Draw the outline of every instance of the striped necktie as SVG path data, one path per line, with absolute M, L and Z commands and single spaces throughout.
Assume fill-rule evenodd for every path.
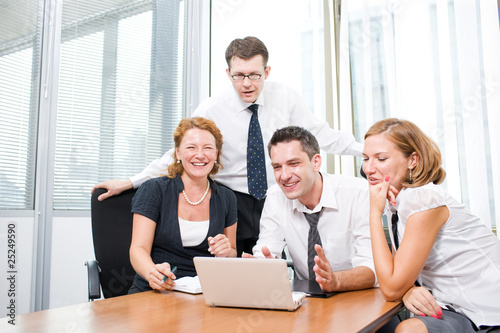
M 252 113 L 252 115 L 249 126 L 247 149 L 247 179 L 249 194 L 253 196 L 258 200 L 261 200 L 265 197 L 267 189 L 267 182 L 265 160 L 264 146 L 261 129 L 258 118 L 258 104 L 251 104 L 248 108 Z

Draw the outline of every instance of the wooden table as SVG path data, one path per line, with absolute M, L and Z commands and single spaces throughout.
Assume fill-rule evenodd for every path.
M 403 306 L 401 302 L 386 302 L 378 288 L 359 291 L 340 293 L 327 299 L 315 298 L 307 298 L 302 305 L 294 312 L 270 310 L 212 307 L 206 305 L 202 295 L 193 295 L 176 292 L 148 292 L 25 314 L 16 317 L 16 327 L 11 331 L 20 332 L 121 332 L 275 332 L 373 332 L 392 318 Z M 0 332 L 6 332 L 13 328 L 7 322 L 7 318 L 1 318 L 0 323 Z

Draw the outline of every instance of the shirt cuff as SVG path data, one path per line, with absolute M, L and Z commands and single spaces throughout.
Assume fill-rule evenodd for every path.
M 132 181 L 133 187 L 133 188 L 137 188 L 141 185 L 146 181 L 150 179 L 150 177 L 142 173 L 140 173 L 130 178 L 131 183 Z

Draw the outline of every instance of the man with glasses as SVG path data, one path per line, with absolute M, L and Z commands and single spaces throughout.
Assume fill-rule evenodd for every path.
M 265 157 L 264 148 L 276 129 L 292 125 L 298 125 L 305 128 L 315 135 L 323 149 L 332 154 L 356 155 L 361 157 L 362 145 L 355 140 L 352 134 L 332 130 L 326 122 L 315 118 L 298 94 L 285 85 L 277 82 L 266 82 L 272 68 L 267 65 L 269 55 L 266 46 L 256 36 L 233 40 L 228 47 L 225 55 L 228 66 L 226 72 L 234 88 L 229 89 L 218 96 L 210 98 L 201 103 L 191 116 L 196 117 L 204 117 L 214 121 L 224 135 L 224 144 L 221 157 L 222 168 L 216 176 L 216 180 L 234 191 L 238 201 L 237 249 L 239 256 L 243 252 L 251 252 L 259 235 L 259 223 L 267 187 L 275 183 L 269 159 Z M 98 200 L 103 200 L 110 196 L 118 194 L 125 190 L 138 187 L 147 179 L 160 176 L 171 162 L 173 149 L 160 159 L 153 161 L 147 168 L 137 175 L 127 180 L 111 180 L 95 185 L 92 191 L 96 188 L 105 188 L 109 191 L 100 196 Z

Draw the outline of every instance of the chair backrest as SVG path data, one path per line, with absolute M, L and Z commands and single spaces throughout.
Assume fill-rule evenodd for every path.
M 130 263 L 129 250 L 131 242 L 132 232 L 132 223 L 131 202 L 136 190 L 130 190 L 102 201 L 98 201 L 96 197 L 107 191 L 104 189 L 96 189 L 92 195 L 91 202 L 91 210 L 92 230 L 95 256 L 101 271 L 99 276 L 104 298 L 126 295 L 134 279 L 135 272 Z

